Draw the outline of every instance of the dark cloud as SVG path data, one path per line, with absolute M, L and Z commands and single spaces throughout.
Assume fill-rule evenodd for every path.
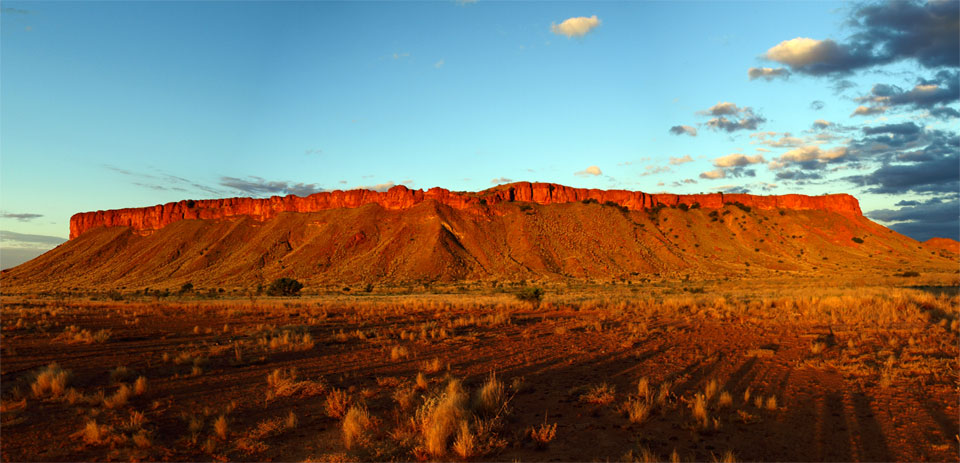
M 755 114 L 751 107 L 738 107 L 736 104 L 728 102 L 721 102 L 705 110 L 697 112 L 701 115 L 717 116 L 707 121 L 706 125 L 715 130 L 722 130 L 728 132 L 732 132 L 740 130 L 756 130 L 759 124 L 766 122 L 766 119 L 759 115 Z
M 43 215 L 34 213 L 14 213 L 2 212 L 0 214 L 0 218 L 13 219 L 20 221 L 29 221 L 38 218 L 43 217 Z
M 924 202 L 914 201 L 902 201 L 897 203 L 898 209 L 883 209 L 867 212 L 866 216 L 872 219 L 887 222 L 895 222 L 890 228 L 920 241 L 924 241 L 933 237 L 945 237 L 960 240 L 960 200 L 954 198 L 933 198 Z
M 775 176 L 777 180 L 793 180 L 797 181 L 804 180 L 818 180 L 822 179 L 822 174 L 814 172 L 808 172 L 792 170 L 793 171 L 783 171 L 777 172 Z
M 921 127 L 911 122 L 904 122 L 906 123 L 894 124 L 890 124 L 873 127 L 865 127 L 862 129 L 864 134 L 870 135 L 875 134 L 883 134 L 906 135 L 916 134 L 921 131 Z
M 225 176 L 220 179 L 219 184 L 224 187 L 231 188 L 253 196 L 280 195 L 287 195 L 291 194 L 299 196 L 306 196 L 323 191 L 325 190 L 319 187 L 315 184 L 295 183 L 287 181 L 267 181 L 261 177 L 253 176 L 249 176 L 248 179 L 242 179 Z
M 810 108 L 816 111 L 822 110 L 825 106 L 826 106 L 824 101 L 819 100 L 815 100 L 810 103 Z
M 831 87 L 836 95 L 840 94 L 851 88 L 857 87 L 857 84 L 849 80 L 841 79 L 833 82 Z
M 907 164 L 885 164 L 869 175 L 847 177 L 844 179 L 858 185 L 868 187 L 867 191 L 871 193 L 896 194 L 901 194 L 909 192 L 923 193 L 938 192 L 953 192 L 960 191 L 960 159 L 956 153 L 949 156 L 936 158 L 930 161 Z
M 839 43 L 829 39 L 819 40 L 800 38 L 785 41 L 769 49 L 763 57 L 787 65 L 794 72 L 816 76 L 849 74 L 854 71 L 908 59 L 913 59 L 925 68 L 956 67 L 960 65 L 960 2 L 951 0 L 922 3 L 911 1 L 891 1 L 861 6 L 853 11 L 848 22 L 855 32 L 846 42 Z
M 904 107 L 910 109 L 930 109 L 936 106 L 940 106 L 960 101 L 960 76 L 957 72 L 941 71 L 932 79 L 919 79 L 913 89 L 905 90 L 895 85 L 885 84 L 875 84 L 872 88 L 870 94 L 856 99 L 856 101 L 884 107 Z
M 185 178 L 157 171 L 153 173 L 135 172 L 124 169 L 111 165 L 102 165 L 101 167 L 137 180 L 131 183 L 144 188 L 160 191 L 172 191 L 183 192 L 200 191 L 217 197 L 225 195 L 226 192 L 196 182 Z
M 692 136 L 697 136 L 697 129 L 691 126 L 685 125 L 678 125 L 670 128 L 669 131 L 672 134 L 677 135 L 681 135 L 686 134 Z
M 940 107 L 929 110 L 930 116 L 935 117 L 941 119 L 960 118 L 960 111 L 952 108 L 946 107 Z
M 5 246 L 10 247 L 12 242 L 20 247 L 42 247 L 51 248 L 67 241 L 65 238 L 45 235 L 25 234 L 4 230 L 0 230 L 0 241 Z
M 785 68 L 751 67 L 748 70 L 748 76 L 751 81 L 760 78 L 769 82 L 777 78 L 788 79 L 791 73 Z

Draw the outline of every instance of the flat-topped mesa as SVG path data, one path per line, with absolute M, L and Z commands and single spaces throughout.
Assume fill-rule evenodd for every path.
M 670 206 L 699 204 L 702 208 L 717 209 L 724 205 L 738 202 L 744 205 L 761 209 L 822 210 L 857 216 L 861 215 L 858 201 L 850 195 L 840 194 L 817 196 L 796 195 L 764 196 L 719 193 L 687 195 L 665 194 L 650 194 L 637 191 L 617 190 L 582 189 L 547 183 L 518 182 L 478 192 L 453 192 L 437 187 L 425 191 L 396 186 L 385 192 L 358 190 L 323 192 L 304 197 L 291 195 L 266 198 L 232 198 L 209 200 L 187 200 L 155 206 L 79 213 L 72 216 L 70 223 L 70 239 L 75 238 L 90 229 L 102 226 L 125 226 L 139 232 L 151 232 L 177 221 L 188 219 L 220 219 L 238 216 L 248 216 L 260 221 L 265 221 L 283 212 L 314 212 L 331 209 L 360 207 L 369 204 L 376 204 L 390 210 L 406 209 L 427 200 L 433 200 L 456 209 L 480 212 L 487 206 L 504 202 L 519 201 L 547 204 L 567 203 L 593 199 L 601 203 L 612 202 L 633 210 L 653 208 L 659 205 Z

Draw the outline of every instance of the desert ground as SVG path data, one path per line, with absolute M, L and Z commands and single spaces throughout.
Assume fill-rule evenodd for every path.
M 351 461 L 358 460 L 593 461 L 956 461 L 958 457 L 958 314 L 957 274 L 877 276 L 685 281 L 654 279 L 584 283 L 493 282 L 430 287 L 429 292 L 382 287 L 282 298 L 212 292 L 200 288 L 166 297 L 138 292 L 99 294 L 57 293 L 5 296 L 2 302 L 2 453 L 4 461 L 164 460 Z

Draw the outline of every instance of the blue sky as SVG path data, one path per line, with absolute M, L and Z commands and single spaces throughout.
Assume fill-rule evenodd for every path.
M 67 236 L 70 215 L 80 211 L 146 206 L 185 199 L 282 194 L 403 184 L 415 189 L 483 190 L 503 181 L 546 181 L 581 187 L 684 193 L 719 191 L 765 194 L 848 192 L 858 197 L 867 215 L 921 239 L 937 234 L 957 238 L 957 136 L 958 132 L 956 2 L 893 4 L 822 2 L 479 2 L 4 2 L 0 26 L 0 229 L 22 234 Z M 946 26 L 945 36 L 933 35 L 929 20 Z

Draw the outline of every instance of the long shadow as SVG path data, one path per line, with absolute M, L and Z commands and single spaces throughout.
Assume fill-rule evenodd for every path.
M 859 444 L 859 456 L 861 461 L 893 461 L 893 456 L 891 455 L 884 436 L 879 424 L 875 418 L 875 413 L 871 406 L 869 398 L 861 393 L 853 393 L 851 399 L 854 411 L 854 416 L 858 424 Z

